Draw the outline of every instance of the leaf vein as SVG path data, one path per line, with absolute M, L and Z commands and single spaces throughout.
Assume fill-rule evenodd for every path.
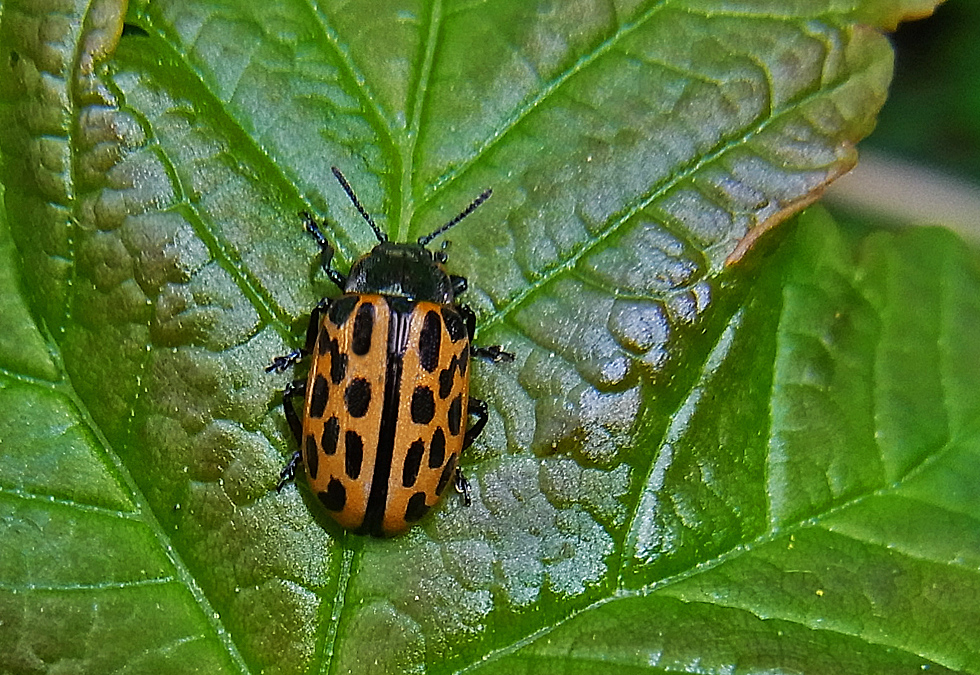
M 516 129 L 518 125 L 556 91 L 581 70 L 608 52 L 620 41 L 642 26 L 652 17 L 666 7 L 666 0 L 659 0 L 631 24 L 624 25 L 612 36 L 601 43 L 592 51 L 578 59 L 571 67 L 564 71 L 541 89 L 537 95 L 517 110 L 502 128 L 473 152 L 469 159 L 443 175 L 441 179 L 432 184 L 423 196 L 423 202 L 430 202 L 462 176 L 483 156 L 504 140 Z

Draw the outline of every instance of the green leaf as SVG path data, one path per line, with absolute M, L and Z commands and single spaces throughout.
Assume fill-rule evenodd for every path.
M 17 266 L 4 212 L 0 211 L 0 324 L 5 328 L 0 339 L 0 526 L 0 667 L 5 673 L 44 672 L 74 663 L 84 672 L 111 672 L 124 668 L 137 672 L 185 672 L 187 662 L 213 673 L 231 672 L 227 640 L 221 639 L 190 574 L 171 554 L 166 536 L 145 503 L 135 494 L 104 444 L 44 346 L 45 341 L 32 323 L 13 272 Z
M 870 131 L 890 79 L 892 52 L 878 29 L 930 7 L 919 2 L 596 3 L 199 3 L 143 2 L 126 9 L 110 0 L 49 10 L 33 1 L 0 4 L 0 149 L 8 234 L 1 228 L 0 447 L 0 671 L 280 672 L 636 671 L 978 672 L 976 485 L 979 279 L 976 257 L 942 231 L 900 233 L 840 227 L 819 211 L 777 229 L 855 161 L 854 145 Z M 374 241 L 330 173 L 332 164 L 342 168 L 367 209 L 394 240 L 411 240 L 445 223 L 488 186 L 494 197 L 450 233 L 450 271 L 467 275 L 482 344 L 500 343 L 518 355 L 514 364 L 477 364 L 472 388 L 492 406 L 487 431 L 463 459 L 475 498 L 469 510 L 453 498 L 404 537 L 383 541 L 348 535 L 331 522 L 305 485 L 275 493 L 279 468 L 294 449 L 279 404 L 286 377 L 263 373 L 271 358 L 301 343 L 309 307 L 329 289 L 296 212 L 317 212 L 342 270 Z

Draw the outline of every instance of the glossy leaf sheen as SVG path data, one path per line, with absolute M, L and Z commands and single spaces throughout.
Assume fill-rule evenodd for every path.
M 806 204 L 855 160 L 854 144 L 870 131 L 890 78 L 891 51 L 878 29 L 929 10 L 922 2 L 583 2 L 135 3 L 121 40 L 123 8 L 111 0 L 58 7 L 6 0 L 0 7 L 0 137 L 7 224 L 0 232 L 0 671 L 43 672 L 74 663 L 84 672 L 768 672 L 777 669 L 824 673 L 980 672 L 977 485 L 980 286 L 975 259 L 943 232 L 849 234 L 818 212 L 804 217 L 766 257 L 751 249 L 757 237 Z M 468 510 L 454 497 L 405 537 L 383 542 L 346 535 L 329 522 L 305 487 L 274 492 L 279 467 L 293 449 L 277 398 L 287 378 L 264 374 L 264 365 L 302 340 L 304 313 L 326 290 L 296 212 L 304 208 L 322 215 L 341 270 L 373 242 L 331 175 L 340 165 L 369 211 L 394 240 L 411 240 L 445 223 L 488 185 L 494 197 L 448 235 L 451 272 L 467 274 L 483 344 L 502 343 L 519 357 L 514 364 L 475 364 L 474 390 L 492 405 L 488 430 L 464 460 L 475 500 Z

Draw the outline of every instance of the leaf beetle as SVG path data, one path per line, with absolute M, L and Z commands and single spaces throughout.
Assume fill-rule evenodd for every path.
M 456 300 L 467 288 L 466 278 L 446 272 L 446 252 L 426 250 L 426 245 L 467 217 L 492 195 L 488 188 L 454 218 L 414 243 L 391 243 L 361 204 L 342 173 L 334 166 L 332 171 L 357 211 L 372 229 L 379 243 L 354 263 L 346 277 L 332 266 L 333 251 L 312 215 L 301 213 L 306 229 L 319 244 L 321 269 L 343 291 L 340 297 L 322 299 L 311 311 L 304 347 L 274 359 L 266 372 L 283 372 L 306 357 L 312 357 L 308 377 L 288 384 L 282 394 L 283 411 L 299 447 L 281 473 L 277 490 L 293 479 L 299 466 L 304 464 L 310 487 L 331 516 L 344 528 L 380 537 L 394 536 L 407 530 L 439 502 L 450 481 L 470 505 L 469 486 L 459 467 L 460 455 L 482 431 L 489 417 L 485 402 L 469 396 L 470 362 L 475 355 L 496 362 L 513 360 L 513 355 L 496 346 L 482 348 L 472 346 L 476 317 L 472 310 Z M 303 416 L 297 415 L 294 399 L 303 398 Z M 475 423 L 466 428 L 471 414 Z

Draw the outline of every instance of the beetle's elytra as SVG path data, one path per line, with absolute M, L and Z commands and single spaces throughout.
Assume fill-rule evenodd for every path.
M 460 455 L 483 430 L 488 417 L 485 403 L 469 396 L 470 359 L 477 355 L 496 362 L 514 358 L 499 347 L 473 348 L 475 314 L 456 299 L 467 287 L 466 279 L 445 271 L 446 253 L 426 250 L 426 244 L 464 219 L 492 194 L 487 189 L 456 217 L 415 243 L 391 243 L 362 206 L 338 168 L 331 169 L 358 212 L 370 226 L 380 243 L 354 263 L 346 277 L 331 266 L 333 251 L 310 213 L 302 214 L 307 231 L 318 241 L 323 272 L 344 292 L 339 298 L 324 298 L 312 309 L 304 347 L 274 359 L 267 371 L 283 372 L 307 356 L 312 357 L 308 378 L 290 383 L 282 393 L 285 416 L 300 448 L 281 472 L 278 490 L 291 480 L 300 464 L 305 465 L 310 487 L 330 514 L 346 529 L 376 536 L 392 536 L 405 531 L 438 503 L 450 482 L 463 494 L 466 505 L 470 503 L 468 485 L 459 468 Z M 297 415 L 293 400 L 304 397 L 303 419 Z M 468 427 L 470 414 L 477 419 Z

